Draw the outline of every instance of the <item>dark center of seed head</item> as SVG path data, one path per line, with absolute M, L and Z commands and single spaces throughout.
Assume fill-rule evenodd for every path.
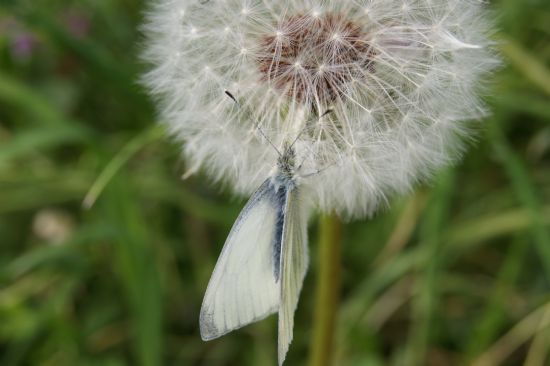
M 286 18 L 278 24 L 276 34 L 264 35 L 260 41 L 260 47 L 257 59 L 262 78 L 288 97 L 304 103 L 327 105 L 341 98 L 346 92 L 346 84 L 353 80 L 362 78 L 369 69 L 372 62 L 373 51 L 367 40 L 367 36 L 360 25 L 340 14 L 334 13 L 330 13 L 322 15 L 298 15 Z

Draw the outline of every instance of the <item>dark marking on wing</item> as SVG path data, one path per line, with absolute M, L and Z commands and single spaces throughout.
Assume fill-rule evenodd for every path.
M 273 266 L 275 281 L 278 282 L 280 277 L 280 272 L 281 254 L 284 222 L 285 218 L 285 211 L 287 192 L 287 188 L 285 185 L 281 185 L 277 188 L 273 186 L 273 202 L 276 212 L 276 216 L 275 227 L 272 241 L 273 255 Z
M 276 284 L 280 278 L 281 256 L 283 233 L 283 229 L 286 212 L 285 213 L 286 206 L 287 194 L 289 187 L 288 185 L 284 184 L 284 180 L 277 180 L 276 176 L 274 179 L 267 179 L 259 188 L 253 198 L 241 212 L 241 216 L 245 218 L 248 213 L 248 211 L 258 202 L 263 199 L 267 199 L 270 203 L 276 212 L 272 242 L 272 256 L 273 272 Z M 239 223 L 242 220 L 237 219 Z

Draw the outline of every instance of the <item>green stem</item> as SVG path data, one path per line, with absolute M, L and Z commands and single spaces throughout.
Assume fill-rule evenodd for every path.
M 164 129 L 161 125 L 155 124 L 137 136 L 124 146 L 118 154 L 114 156 L 112 160 L 108 163 L 91 187 L 84 199 L 82 204 L 84 208 L 89 209 L 94 205 L 98 197 L 120 169 L 141 149 L 146 145 L 158 139 L 164 135 Z
M 339 302 L 341 261 L 342 224 L 336 216 L 328 215 L 321 217 L 320 221 L 319 242 L 319 255 L 318 253 L 319 267 L 316 294 L 313 333 L 309 366 L 327 366 L 331 364 L 333 353 L 333 345 L 336 326 L 337 311 Z

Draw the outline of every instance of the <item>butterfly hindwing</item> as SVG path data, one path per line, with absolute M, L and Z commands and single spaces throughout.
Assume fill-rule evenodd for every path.
M 281 300 L 279 310 L 279 326 L 278 353 L 279 365 L 282 365 L 293 337 L 294 313 L 298 303 L 298 299 L 306 272 L 308 264 L 307 233 L 306 220 L 302 205 L 299 199 L 298 188 L 288 189 L 286 202 L 284 223 L 283 228 L 281 262 Z

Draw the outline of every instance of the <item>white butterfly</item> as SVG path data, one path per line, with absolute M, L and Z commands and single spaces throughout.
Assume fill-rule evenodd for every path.
M 278 365 L 282 365 L 292 339 L 294 315 L 308 263 L 306 219 L 304 207 L 300 200 L 300 192 L 295 176 L 295 156 L 292 144 L 280 154 L 277 164 L 278 168 L 276 173 L 265 181 L 254 194 L 243 209 L 232 228 L 223 248 L 207 288 L 200 314 L 200 331 L 203 340 L 212 340 L 234 330 L 278 312 Z

